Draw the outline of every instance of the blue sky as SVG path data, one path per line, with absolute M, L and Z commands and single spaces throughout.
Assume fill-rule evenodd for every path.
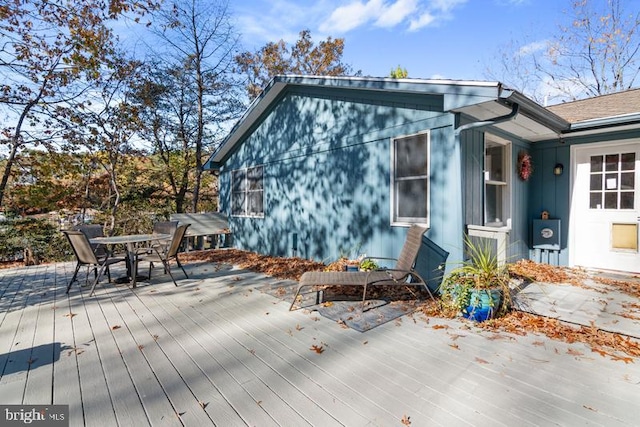
M 485 70 L 495 59 L 500 48 L 512 40 L 520 42 L 525 39 L 533 46 L 537 46 L 552 34 L 560 22 L 567 22 L 566 12 L 570 5 L 570 0 L 320 0 L 316 1 L 296 0 L 244 0 L 230 2 L 237 29 L 241 33 L 243 51 L 254 51 L 268 42 L 282 39 L 293 44 L 302 29 L 309 29 L 315 42 L 323 40 L 328 36 L 345 38 L 344 61 L 367 76 L 385 77 L 392 69 L 399 65 L 407 69 L 411 78 L 440 78 L 470 80 L 487 80 Z

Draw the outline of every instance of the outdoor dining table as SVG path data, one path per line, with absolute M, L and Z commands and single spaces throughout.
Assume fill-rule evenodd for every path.
M 167 241 L 173 237 L 169 234 L 136 234 L 126 235 L 108 236 L 91 238 L 89 242 L 93 244 L 116 245 L 125 245 L 127 254 L 127 271 L 128 277 L 133 288 L 136 288 L 137 276 L 137 258 L 135 245 L 139 243 Z

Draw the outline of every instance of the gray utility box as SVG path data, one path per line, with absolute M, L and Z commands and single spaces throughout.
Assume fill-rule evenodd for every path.
M 561 250 L 561 223 L 560 219 L 548 219 L 546 220 L 540 219 L 533 220 L 532 235 L 533 248 L 537 249 L 554 250 Z

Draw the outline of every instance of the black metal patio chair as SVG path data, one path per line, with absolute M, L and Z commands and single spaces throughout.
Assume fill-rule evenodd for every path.
M 77 230 L 64 230 L 63 232 L 67 238 L 77 259 L 77 264 L 73 275 L 66 289 L 66 293 L 69 293 L 71 286 L 76 279 L 79 271 L 82 266 L 94 267 L 95 277 L 89 296 L 93 295 L 98 282 L 106 270 L 109 283 L 111 280 L 109 266 L 117 263 L 126 261 L 126 257 L 112 257 L 107 250 L 97 253 L 91 245 L 87 236 L 83 231 Z

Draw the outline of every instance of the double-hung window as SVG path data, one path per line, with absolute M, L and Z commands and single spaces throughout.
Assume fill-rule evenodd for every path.
M 430 165 L 429 167 L 430 136 L 429 132 L 416 134 L 392 139 L 391 186 L 392 190 L 391 199 L 392 223 L 397 225 L 417 223 L 429 226 L 429 194 L 430 188 L 429 177 Z
M 260 217 L 264 216 L 264 166 L 255 167 L 235 170 L 231 171 L 232 184 L 231 182 L 232 192 L 231 196 L 232 200 L 232 216 L 247 216 Z
M 484 201 L 484 225 L 497 227 L 508 225 L 511 214 L 510 185 L 511 157 L 511 145 L 509 141 L 503 140 L 491 135 L 485 134 Z

